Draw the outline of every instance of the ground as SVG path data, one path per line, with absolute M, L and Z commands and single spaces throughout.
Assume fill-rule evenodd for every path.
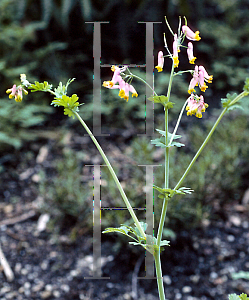
M 37 160 L 43 141 L 32 148 L 36 159 L 31 159 L 27 164 L 21 162 L 21 153 L 15 160 L 10 159 L 5 166 L 5 171 L 1 173 L 1 194 L 3 198 L 0 202 L 0 243 L 4 256 L 14 274 L 14 279 L 8 281 L 4 268 L 0 266 L 0 300 L 11 299 L 19 300 L 26 299 L 58 299 L 121 300 L 125 299 L 152 300 L 158 299 L 156 279 L 137 279 L 144 276 L 144 253 L 142 249 L 134 249 L 124 243 L 117 243 L 120 237 L 115 235 L 102 235 L 102 276 L 111 279 L 85 279 L 91 276 L 92 254 L 92 236 L 90 232 L 79 231 L 76 239 L 72 240 L 67 230 L 57 233 L 47 227 L 43 230 L 38 230 L 42 214 L 39 208 L 39 196 L 36 189 L 35 176 L 38 166 Z M 166 296 L 167 299 L 199 300 L 228 299 L 228 293 L 249 293 L 249 280 L 243 279 L 233 279 L 232 275 L 241 271 L 249 272 L 249 231 L 248 204 L 241 204 L 237 200 L 222 207 L 217 206 L 214 219 L 205 221 L 197 228 L 179 231 L 175 240 L 171 240 L 171 246 L 166 248 L 161 254 Z M 9 203 L 12 194 L 19 194 L 18 201 Z

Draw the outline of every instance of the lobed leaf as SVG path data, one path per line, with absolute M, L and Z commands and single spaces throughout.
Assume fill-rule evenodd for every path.
M 243 107 L 237 102 L 231 105 L 231 102 L 237 97 L 237 93 L 233 93 L 232 96 L 229 92 L 226 96 L 226 98 L 222 98 L 221 100 L 222 106 L 223 108 L 227 108 L 227 111 L 230 111 L 238 108 L 243 110 Z
M 244 88 L 243 86 L 243 90 L 249 94 L 249 78 L 246 78 Z
M 163 148 L 177 146 L 175 147 L 180 147 L 185 146 L 185 145 L 179 142 L 174 142 L 174 140 L 181 138 L 181 135 L 174 135 L 173 140 L 169 146 L 169 143 L 172 137 L 172 134 L 168 132 L 168 141 L 166 146 L 165 141 L 165 131 L 164 131 L 157 129 L 156 129 L 162 136 L 162 137 L 152 140 L 151 139 L 151 144 L 153 144 L 158 147 L 162 147 Z
M 42 91 L 46 92 L 51 90 L 52 86 L 52 84 L 48 84 L 48 82 L 46 81 L 42 82 L 44 83 L 40 83 L 36 81 L 35 80 L 35 84 L 31 84 L 31 85 L 27 87 L 32 90 L 30 91 L 33 92 Z

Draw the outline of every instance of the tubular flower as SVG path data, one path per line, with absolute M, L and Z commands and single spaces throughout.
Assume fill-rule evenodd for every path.
M 194 62 L 196 59 L 196 57 L 194 57 L 193 52 L 193 45 L 190 41 L 188 44 L 188 47 L 187 51 L 189 62 L 190 64 L 194 64 L 196 62 Z
M 25 96 L 26 95 L 29 93 L 21 86 L 16 87 L 15 83 L 12 88 L 7 90 L 6 93 L 10 95 L 9 96 L 10 99 L 15 98 L 16 103 L 17 102 L 21 102 L 23 98 L 22 92 L 24 92 Z
M 208 87 L 205 82 L 204 72 L 201 70 L 199 70 L 199 86 L 201 90 L 201 91 L 205 92 L 205 91 Z
M 191 93 L 196 91 L 194 89 L 196 85 L 197 86 L 198 86 L 199 78 L 198 70 L 198 66 L 195 66 L 195 68 L 194 72 L 193 77 L 190 82 L 188 89 L 188 93 L 191 94 Z
M 195 92 L 194 87 L 198 85 L 202 92 L 205 92 L 208 87 L 206 84 L 206 82 L 212 83 L 213 76 L 208 74 L 203 66 L 195 66 L 195 70 L 192 78 L 189 85 L 188 92 L 190 94 L 193 92 Z
M 202 112 L 206 112 L 205 111 L 208 106 L 208 104 L 204 102 L 204 99 L 202 95 L 200 97 L 196 95 L 192 94 L 191 95 L 188 99 L 187 98 L 188 104 L 186 108 L 188 117 L 189 116 L 196 115 L 197 118 L 202 118 Z
M 179 64 L 178 53 L 179 52 L 180 52 L 178 45 L 178 41 L 177 34 L 174 35 L 173 50 L 173 54 L 174 68 L 177 68 Z
M 127 66 L 120 68 L 116 66 L 112 66 L 111 69 L 114 73 L 111 81 L 105 81 L 103 82 L 103 86 L 110 89 L 119 89 L 119 93 L 118 95 L 122 98 L 128 101 L 129 99 L 129 93 L 130 91 L 132 93 L 132 97 L 137 97 L 138 95 L 134 87 L 123 80 L 120 74 L 122 72 L 126 70 L 127 68 Z
M 120 86 L 119 88 L 120 88 L 119 96 L 124 99 L 128 102 L 129 98 L 129 92 L 133 93 L 132 94 L 132 97 L 137 97 L 138 95 L 134 87 L 126 82 L 123 81 Z
M 184 33 L 189 40 L 198 41 L 202 38 L 199 35 L 199 31 L 193 32 L 188 26 L 184 25 L 182 27 L 183 34 Z
M 158 71 L 159 72 L 163 71 L 164 61 L 163 53 L 164 52 L 160 51 L 158 53 L 158 65 L 155 67 Z
M 212 83 L 213 77 L 213 75 L 209 75 L 203 66 L 199 66 L 199 72 L 203 72 L 203 74 L 205 81 L 209 82 L 207 83 Z
M 116 66 L 113 65 L 111 68 L 111 69 L 114 73 L 111 81 L 104 81 L 103 84 L 104 87 L 111 88 L 118 82 L 119 83 L 123 80 L 120 74 L 120 73 L 124 71 L 127 67 L 120 68 Z
M 132 97 L 135 97 L 133 96 L 138 97 L 138 95 L 135 89 L 132 85 L 129 84 L 129 90 L 132 94 Z

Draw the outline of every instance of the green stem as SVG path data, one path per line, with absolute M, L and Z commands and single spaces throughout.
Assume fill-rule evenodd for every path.
M 167 209 L 168 202 L 168 198 L 164 198 L 163 207 L 162 206 L 162 211 L 159 223 L 157 238 L 157 246 L 160 247 L 161 239 L 162 239 L 162 235 Z M 169 184 L 169 147 L 166 147 L 165 154 L 165 184 L 164 182 L 165 189 L 168 188 Z M 168 145 L 168 109 L 165 109 L 165 145 Z M 167 95 L 168 101 L 169 101 L 172 85 L 173 76 L 174 70 L 174 64 L 172 64 L 171 74 L 168 88 Z
M 244 97 L 248 95 L 249 94 L 245 91 L 241 93 L 229 104 L 229 106 L 224 108 L 220 115 L 213 126 L 208 135 L 202 144 L 192 160 L 184 173 L 179 181 L 176 185 L 174 189 L 175 190 L 179 188 L 187 175 L 198 157 L 211 137 L 216 128 L 224 115 L 227 112 L 228 108 L 235 104 L 237 102 Z
M 184 173 L 179 181 L 176 185 L 174 189 L 174 190 L 178 189 L 181 185 L 183 181 L 189 172 L 196 160 L 204 148 L 206 144 L 207 144 L 213 133 L 216 128 L 224 115 L 226 113 L 227 109 L 228 108 L 224 108 L 220 115 L 213 126 L 208 135 L 202 144 L 192 160 Z
M 155 261 L 156 272 L 157 280 L 158 289 L 159 295 L 159 299 L 161 300 L 165 300 L 165 296 L 163 283 L 163 279 L 161 267 L 160 255 L 160 251 L 156 251 L 154 255 Z
M 185 107 L 188 101 L 186 100 L 182 108 L 177 121 L 175 128 L 172 134 L 172 136 L 170 140 L 169 145 L 170 146 L 173 140 L 177 130 L 179 126 L 180 121 Z
M 157 239 L 157 245 L 159 249 L 154 255 L 155 259 L 156 272 L 157 276 L 157 280 L 159 295 L 160 300 L 165 300 L 165 296 L 164 292 L 162 276 L 161 264 L 160 257 L 160 246 L 162 238 L 162 234 L 165 220 L 167 211 L 168 202 L 168 198 L 167 196 L 164 200 L 161 214 L 158 228 Z M 169 147 L 166 147 L 165 154 L 165 180 L 164 184 L 165 188 L 168 188 L 169 184 Z M 165 145 L 168 145 L 168 109 L 164 108 L 165 112 Z M 170 79 L 168 87 L 167 96 L 169 102 L 172 85 L 174 70 L 174 64 L 172 64 Z
M 133 77 L 141 81 L 151 89 L 153 93 L 153 95 L 158 96 L 156 92 L 154 90 L 145 80 L 138 76 L 133 74 L 133 73 L 130 72 L 130 70 L 128 70 L 132 77 Z
M 76 116 L 91 138 L 93 142 L 96 146 L 98 150 L 106 164 L 116 184 L 125 203 L 127 208 L 130 213 L 133 220 L 136 225 L 136 226 L 143 237 L 146 238 L 146 236 L 135 214 L 133 209 L 130 204 L 128 199 L 118 179 L 109 161 L 101 147 L 89 128 L 77 112 L 74 112 Z

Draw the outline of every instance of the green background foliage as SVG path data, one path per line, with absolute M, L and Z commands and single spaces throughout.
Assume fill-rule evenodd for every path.
M 92 121 L 93 37 L 93 25 L 85 22 L 107 21 L 111 23 L 101 25 L 101 64 L 121 63 L 145 64 L 145 25 L 136 21 L 146 21 L 163 22 L 154 26 L 155 59 L 159 50 L 163 50 L 163 32 L 166 32 L 167 42 L 171 45 L 172 39 L 164 22 L 165 14 L 174 31 L 178 26 L 178 15 L 185 16 L 191 29 L 200 31 L 201 40 L 193 46 L 198 65 L 203 65 L 214 78 L 204 96 L 210 107 L 204 115 L 204 119 L 210 119 L 204 124 L 199 120 L 184 116 L 180 135 L 185 136 L 186 149 L 172 149 L 172 183 L 176 180 L 204 138 L 205 132 L 216 113 L 212 108 L 220 107 L 220 99 L 230 92 L 241 91 L 249 66 L 248 50 L 249 44 L 249 32 L 248 21 L 249 5 L 247 0 L 230 1 L 218 0 L 185 1 L 181 0 L 171 1 L 120 0 L 116 1 L 86 0 L 1 0 L 0 5 L 0 74 L 1 82 L 0 105 L 0 151 L 7 151 L 13 148 L 19 149 L 27 139 L 32 140 L 37 138 L 35 131 L 45 125 L 49 126 L 68 127 L 78 130 L 80 125 L 67 121 L 60 109 L 55 110 L 50 107 L 51 97 L 43 93 L 29 94 L 21 104 L 17 104 L 7 98 L 5 91 L 19 81 L 19 73 L 25 73 L 30 81 L 47 81 L 55 87 L 61 81 L 65 84 L 69 78 L 77 78 L 70 88 L 70 92 L 77 94 L 81 103 L 86 103 L 81 108 L 81 116 L 91 125 Z M 220 126 L 195 168 L 191 173 L 186 184 L 195 190 L 195 194 L 189 197 L 186 202 L 182 196 L 170 205 L 169 216 L 185 224 L 195 216 L 199 220 L 203 218 L 204 204 L 218 196 L 221 201 L 228 195 L 240 198 L 244 187 L 243 178 L 248 172 L 248 124 L 246 115 L 238 118 L 237 113 L 230 113 Z M 144 87 L 133 81 L 140 97 L 125 102 L 117 96 L 117 92 L 108 90 L 102 87 L 102 133 L 116 133 L 131 132 L 135 139 L 126 141 L 130 145 L 133 160 L 138 163 L 162 163 L 162 156 L 148 141 L 135 135 L 144 132 Z M 170 110 L 171 129 L 182 104 L 188 96 L 187 89 L 190 76 L 184 75 L 176 79 L 173 87 L 171 101 L 175 103 L 174 108 Z M 143 171 L 135 170 L 127 195 L 135 199 L 131 191 L 136 188 L 138 194 L 136 205 L 144 206 L 143 183 Z M 166 72 L 170 70 L 170 61 L 166 60 L 164 73 L 155 73 L 155 88 L 160 95 L 165 93 L 169 78 Z M 155 105 L 155 127 L 162 129 L 163 117 L 160 105 Z M 111 202 L 119 198 L 108 174 L 106 174 Z M 109 68 L 101 68 L 102 81 L 109 80 L 112 74 Z M 125 220 L 117 214 L 109 219 L 113 226 L 117 226 Z M 186 58 L 180 56 L 179 70 L 189 69 L 189 65 Z M 60 203 L 50 190 L 50 199 L 54 199 L 61 211 L 65 213 L 66 206 Z M 60 196 L 64 187 L 57 182 L 55 188 Z M 162 174 L 158 170 L 156 176 L 159 187 Z M 58 169 L 56 180 L 63 180 Z M 64 200 L 70 202 L 71 193 Z M 66 160 L 70 159 L 64 155 L 61 159 Z M 188 137 L 192 143 L 186 143 Z M 199 172 L 197 181 L 195 174 Z

